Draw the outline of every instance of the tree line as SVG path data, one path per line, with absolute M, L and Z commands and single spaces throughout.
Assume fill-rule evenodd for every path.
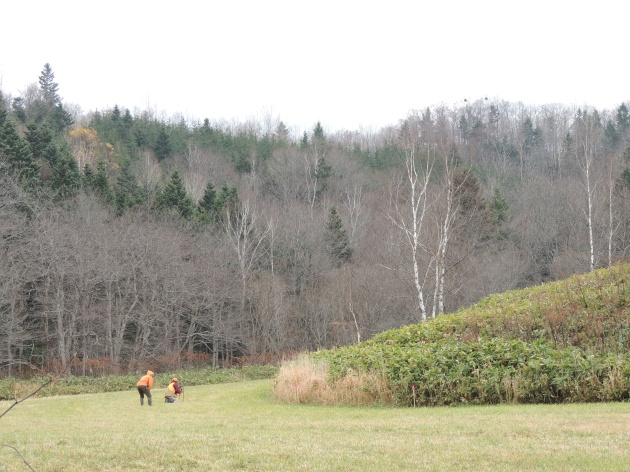
M 378 332 L 458 310 L 489 294 L 524 287 L 610 265 L 626 256 L 630 235 L 630 113 L 624 102 L 614 111 L 551 105 L 538 107 L 486 99 L 410 112 L 396 124 L 374 132 L 342 131 L 326 132 L 318 121 L 311 130 L 292 131 L 277 117 L 268 115 L 259 122 L 188 122 L 179 117 L 160 117 L 152 110 L 130 110 L 123 107 L 86 112 L 63 102 L 51 66 L 46 63 L 38 80 L 17 97 L 0 92 L 0 355 L 3 376 L 27 366 L 70 366 L 73 373 L 88 374 L 97 363 L 122 372 L 141 360 L 170 357 L 181 363 L 195 355 L 206 355 L 214 365 L 239 357 L 324 348 L 365 340 Z

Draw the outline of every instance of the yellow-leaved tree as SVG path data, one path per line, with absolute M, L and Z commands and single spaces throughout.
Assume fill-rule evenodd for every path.
M 97 131 L 90 128 L 80 127 L 70 131 L 68 141 L 73 155 L 77 161 L 79 168 L 82 169 L 87 165 L 91 167 L 95 167 L 97 162 L 102 159 L 111 162 L 115 156 L 114 147 L 109 143 L 104 143 L 100 141 Z

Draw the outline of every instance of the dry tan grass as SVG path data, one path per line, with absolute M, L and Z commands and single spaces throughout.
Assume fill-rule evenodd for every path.
M 393 393 L 385 377 L 370 373 L 351 371 L 341 379 L 331 381 L 327 364 L 323 361 L 315 361 L 304 354 L 291 361 L 286 362 L 281 366 L 278 376 L 274 380 L 274 395 L 280 400 L 290 403 L 310 403 L 322 405 L 352 405 L 356 406 L 379 405 L 393 405 L 395 401 Z

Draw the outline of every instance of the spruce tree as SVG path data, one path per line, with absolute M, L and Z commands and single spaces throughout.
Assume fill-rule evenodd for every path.
M 119 108 L 117 104 L 116 104 L 113 109 L 111 113 L 111 118 L 113 122 L 118 122 L 121 118 L 121 113 Z
M 201 222 L 206 223 L 211 221 L 215 218 L 216 214 L 216 200 L 217 194 L 216 190 L 211 182 L 208 182 L 204 191 L 203 197 L 199 202 L 197 208 L 199 216 Z
M 490 206 L 490 223 L 492 227 L 495 239 L 506 240 L 510 234 L 506 228 L 506 224 L 508 219 L 509 206 L 508 203 L 501 195 L 499 189 L 495 187 L 493 197 Z
M 54 74 L 49 63 L 46 63 L 39 77 L 39 83 L 41 95 L 41 99 L 35 106 L 37 110 L 36 117 L 36 122 L 48 122 L 55 132 L 59 133 L 74 122 L 71 116 L 63 107 L 61 98 L 58 93 L 59 84 L 54 81 Z
M 316 140 L 323 140 L 324 138 L 324 132 L 323 127 L 322 127 L 320 122 L 318 121 L 315 126 L 313 130 L 313 139 Z
M 169 157 L 172 153 L 172 149 L 169 137 L 164 127 L 162 127 L 158 135 L 156 143 L 154 150 L 156 156 L 159 161 L 161 161 Z
M 82 180 L 82 185 L 84 189 L 89 190 L 93 190 L 94 186 L 94 178 L 95 176 L 93 171 L 89 164 L 85 164 L 83 169 Z
M 76 195 L 81 185 L 81 174 L 77 162 L 68 149 L 64 147 L 61 150 L 52 171 L 51 186 L 57 193 L 58 197 L 64 198 Z
M 630 112 L 627 107 L 623 102 L 617 110 L 616 115 L 616 123 L 618 132 L 623 135 L 630 129 Z
M 13 123 L 4 109 L 0 109 L 0 159 L 4 160 L 12 171 L 18 173 L 23 183 L 27 182 L 32 183 L 39 178 L 39 166 L 34 158 L 29 146 L 27 142 L 21 138 L 14 123 Z
M 59 157 L 60 153 L 59 147 L 55 143 L 54 141 L 50 141 L 44 150 L 43 157 L 45 161 L 47 161 L 50 166 L 53 167 L 55 166 Z
M 344 228 L 341 218 L 338 213 L 336 207 L 332 206 L 329 212 L 326 228 L 325 238 L 328 252 L 336 265 L 339 266 L 351 259 L 353 251 L 350 244 L 350 241 Z
M 35 159 L 45 158 L 46 154 L 46 150 L 53 140 L 53 132 L 47 124 L 38 124 L 34 122 L 30 122 L 25 126 L 27 127 L 26 138 L 29 144 L 32 153 Z
M 162 208 L 176 208 L 182 216 L 187 219 L 191 218 L 194 213 L 194 204 L 191 198 L 187 193 L 183 182 L 177 171 L 174 171 L 169 181 L 162 192 L 161 191 L 157 198 L 157 205 Z
M 100 196 L 104 202 L 109 204 L 114 202 L 114 195 L 110 188 L 109 181 L 105 166 L 105 162 L 101 160 L 97 165 L 97 172 L 94 174 L 92 187 Z
M 117 180 L 115 198 L 117 213 L 119 216 L 123 214 L 126 209 L 140 205 L 146 201 L 147 197 L 147 193 L 143 188 L 139 186 L 135 177 L 131 170 L 130 162 L 126 160 L 122 162 L 120 173 Z
M 306 131 L 305 130 L 301 139 L 300 145 L 300 149 L 304 151 L 305 150 L 308 148 L 309 142 L 308 136 Z
M 44 100 L 47 104 L 51 105 L 55 105 L 60 102 L 60 98 L 58 94 L 58 84 L 54 80 L 55 76 L 49 63 L 46 63 L 44 66 L 39 78 L 40 91 L 42 92 Z
M 228 211 L 233 211 L 238 207 L 239 203 L 238 193 L 236 187 L 229 187 L 225 182 L 221 189 L 216 196 L 214 205 L 215 213 L 219 219 L 223 218 L 227 210 Z

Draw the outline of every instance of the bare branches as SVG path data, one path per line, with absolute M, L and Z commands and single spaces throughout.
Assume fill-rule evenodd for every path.
M 13 449 L 20 458 L 28 468 L 32 471 L 35 471 L 22 455 L 19 451 L 19 450 L 12 446 L 4 444 L 0 444 L 0 447 L 5 447 L 11 449 Z
M 6 414 L 14 407 L 18 404 L 23 402 L 29 398 L 37 394 L 38 392 L 51 383 L 57 379 L 55 378 L 50 378 L 50 379 L 41 385 L 35 390 L 23 398 L 19 400 L 16 399 L 13 404 L 11 404 L 1 415 L 0 413 L 0 418 L 1 418 Z
M 13 408 L 17 405 L 23 402 L 37 394 L 41 390 L 48 385 L 56 381 L 60 378 L 65 374 L 67 367 L 62 373 L 56 376 L 49 376 L 48 380 L 42 384 L 37 388 L 33 391 L 24 397 L 20 399 L 15 399 L 14 403 L 9 406 L 1 415 L 0 413 L 0 419 L 4 416 Z M 34 470 L 17 449 L 13 446 L 5 444 L 0 444 L 0 447 L 6 447 L 12 449 L 17 453 L 24 463 L 30 470 Z

